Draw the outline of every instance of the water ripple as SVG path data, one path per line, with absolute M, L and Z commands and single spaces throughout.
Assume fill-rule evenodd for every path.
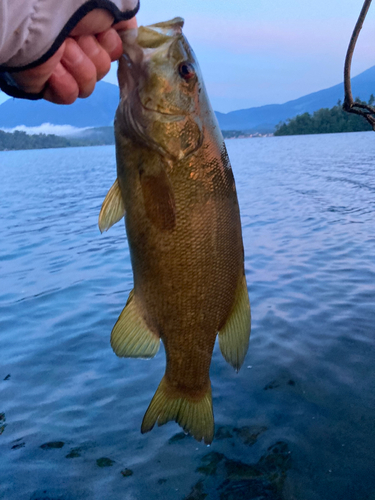
M 55 498 L 92 500 L 99 498 L 123 499 L 234 498 L 235 494 L 247 497 L 309 500 L 347 498 L 369 499 L 375 490 L 373 452 L 375 448 L 374 421 L 375 228 L 374 220 L 375 144 L 371 133 L 227 141 L 236 180 L 242 216 L 246 271 L 253 318 L 250 349 L 241 372 L 237 375 L 224 361 L 216 344 L 211 371 L 217 437 L 209 449 L 184 435 L 175 424 L 169 424 L 143 436 L 138 430 L 144 413 L 165 370 L 164 348 L 150 361 L 119 359 L 111 351 L 108 337 L 133 285 L 131 268 L 123 221 L 101 236 L 96 225 L 102 200 L 115 178 L 114 148 L 104 147 L 1 153 L 2 194 L 0 208 L 4 232 L 0 254 L 1 289 L 0 294 L 0 452 L 2 457 L 0 497 L 9 500 Z

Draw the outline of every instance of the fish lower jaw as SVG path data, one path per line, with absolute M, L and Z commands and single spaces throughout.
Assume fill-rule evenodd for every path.
M 175 112 L 166 110 L 157 106 L 158 105 L 152 106 L 152 102 L 151 104 L 145 104 L 141 102 L 141 103 L 143 110 L 149 113 L 154 113 L 156 116 L 159 115 L 163 116 L 168 117 L 173 121 L 178 121 L 184 119 L 184 117 L 179 110 Z

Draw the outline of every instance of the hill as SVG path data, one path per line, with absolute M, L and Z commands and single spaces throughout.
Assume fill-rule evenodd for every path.
M 291 135 L 338 133 L 347 132 L 368 131 L 372 130 L 372 126 L 361 116 L 355 114 L 344 112 L 340 101 L 337 105 L 331 108 L 322 108 L 314 112 L 312 115 L 308 112 L 304 113 L 277 125 L 274 136 Z M 373 105 L 375 98 L 371 94 L 368 104 Z M 366 104 L 363 100 L 361 104 Z
M 0 105 L 0 128 L 12 128 L 18 125 L 33 126 L 38 126 L 44 123 L 49 123 L 57 125 L 71 125 L 77 127 L 106 127 L 112 125 L 119 98 L 119 90 L 117 86 L 106 82 L 99 82 L 93 94 L 86 99 L 79 99 L 73 104 L 69 106 L 60 106 L 44 101 L 33 101 L 10 99 Z M 278 123 L 307 112 L 311 114 L 321 108 L 330 108 L 336 105 L 338 99 L 343 100 L 344 96 L 343 84 L 341 83 L 327 89 L 312 93 L 295 100 L 289 101 L 283 104 L 273 104 L 225 113 L 215 112 L 222 130 L 259 132 L 263 133 L 273 131 Z M 354 96 L 367 101 L 375 89 L 375 65 L 352 79 L 352 88 Z
M 9 129 L 20 125 L 24 125 L 30 127 L 42 125 L 44 123 L 50 123 L 56 125 L 71 125 L 77 127 L 99 127 L 112 125 L 115 113 L 119 100 L 119 88 L 115 85 L 100 81 L 96 86 L 94 93 L 86 99 L 79 99 L 71 105 L 67 106 L 57 105 L 43 100 L 35 101 L 30 101 L 22 99 L 9 99 L 0 105 L 0 127 Z
M 261 132 L 269 130 L 273 130 L 278 123 L 307 112 L 311 114 L 321 108 L 330 108 L 336 105 L 339 100 L 343 101 L 344 97 L 344 91 L 343 82 L 332 87 L 313 93 L 307 95 L 295 100 L 289 101 L 283 104 L 274 104 L 258 107 L 235 111 L 226 114 L 220 113 L 216 113 L 222 130 L 248 130 L 255 129 Z M 352 79 L 352 90 L 354 98 L 358 96 L 361 100 L 368 101 L 369 97 L 375 90 L 375 65 Z

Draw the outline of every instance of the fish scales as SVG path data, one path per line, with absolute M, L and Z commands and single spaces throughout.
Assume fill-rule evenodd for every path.
M 161 425 L 173 419 L 198 440 L 213 441 L 214 428 L 209 371 L 215 341 L 219 332 L 219 344 L 224 357 L 238 371 L 247 351 L 250 332 L 250 308 L 244 271 L 244 257 L 239 210 L 234 179 L 225 144 L 207 96 L 196 58 L 182 32 L 182 18 L 141 28 L 135 33 L 123 33 L 124 58 L 119 63 L 119 77 L 121 100 L 115 119 L 117 179 L 107 196 L 99 220 L 101 230 L 108 228 L 124 214 L 134 278 L 134 289 L 112 332 L 111 343 L 117 355 L 127 357 L 153 357 L 162 339 L 166 353 L 166 372 L 144 417 L 141 430 L 146 433 L 157 423 Z

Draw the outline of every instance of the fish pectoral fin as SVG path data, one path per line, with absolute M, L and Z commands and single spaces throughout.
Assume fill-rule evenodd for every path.
M 151 430 L 157 421 L 159 426 L 163 425 L 169 421 L 174 421 L 178 424 L 198 441 L 204 440 L 207 445 L 212 442 L 214 434 L 214 421 L 212 405 L 211 386 L 209 381 L 207 389 L 200 397 L 190 397 L 183 392 L 178 390 L 170 385 L 164 375 L 157 390 L 144 416 L 140 432 L 145 433 Z
M 219 331 L 219 345 L 223 356 L 228 363 L 232 365 L 237 372 L 242 365 L 248 349 L 251 326 L 251 316 L 250 305 L 245 275 L 243 275 L 238 284 L 234 304 L 231 312 L 225 324 Z
M 140 173 L 140 179 L 145 209 L 147 216 L 156 227 L 161 230 L 170 230 L 174 229 L 176 221 L 176 214 L 175 201 L 172 186 L 163 167 L 157 172 L 151 173 Z
M 111 345 L 116 355 L 120 357 L 146 358 L 152 358 L 158 352 L 160 345 L 160 339 L 158 335 L 150 330 L 143 318 L 133 290 L 130 293 L 126 305 L 113 328 L 111 335 Z
M 125 214 L 125 208 L 118 179 L 116 180 L 108 192 L 105 198 L 100 211 L 98 224 L 101 232 L 106 231 L 113 225 L 119 221 Z

